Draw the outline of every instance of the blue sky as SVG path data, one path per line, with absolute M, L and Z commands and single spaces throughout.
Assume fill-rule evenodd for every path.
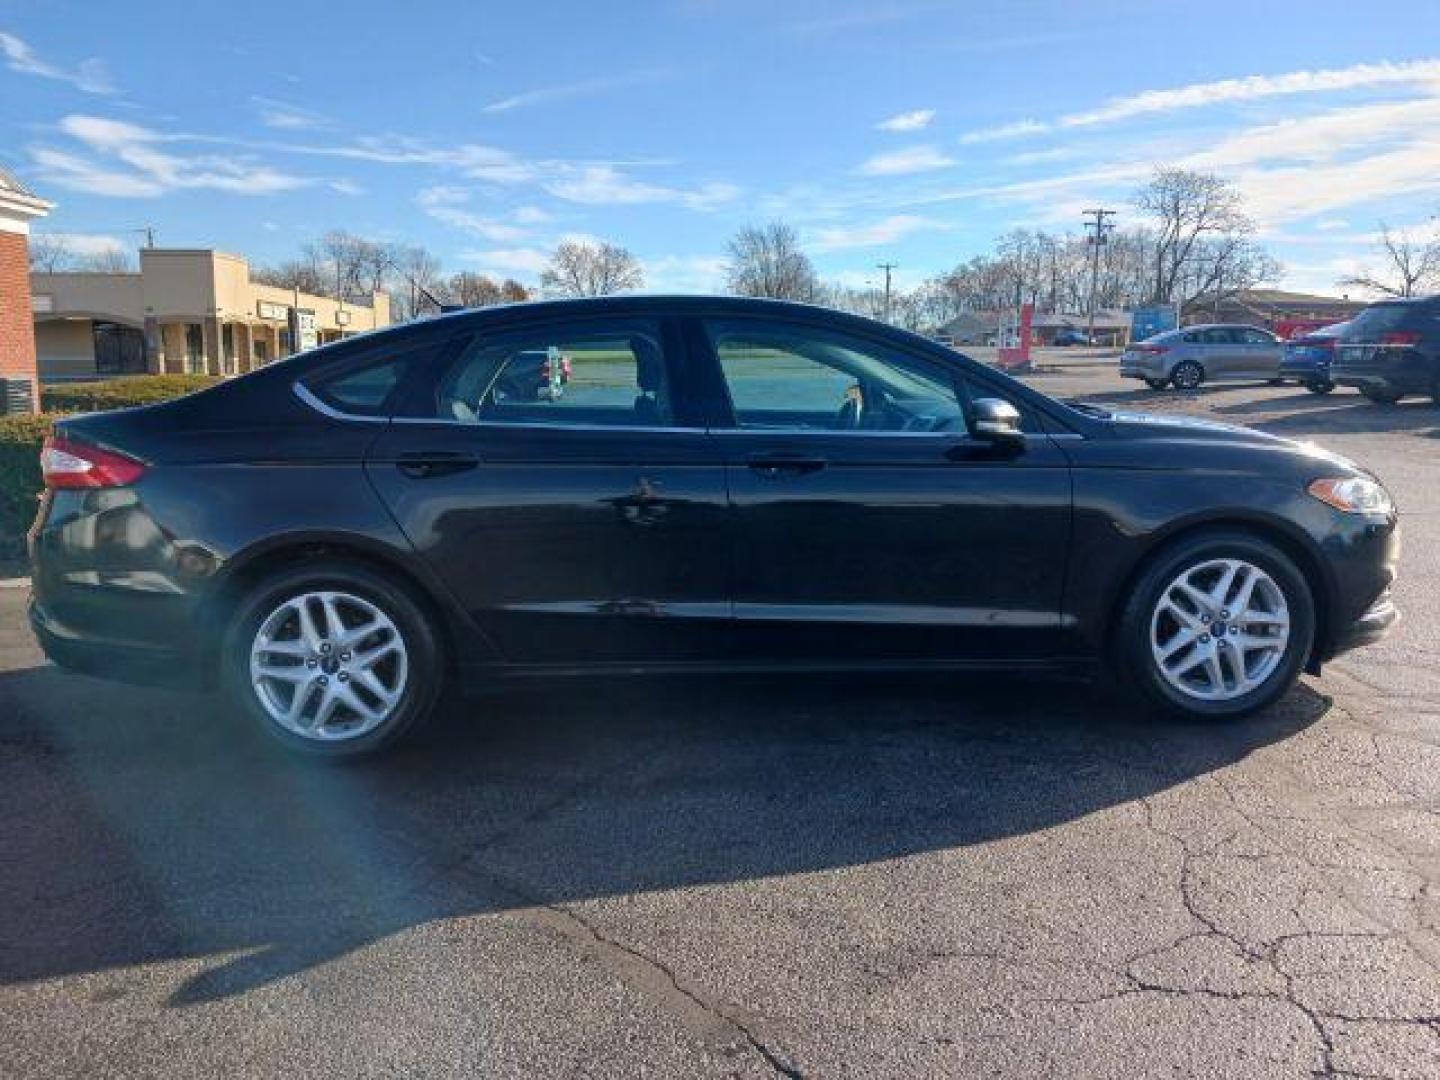
M 1157 162 L 1212 169 L 1239 183 L 1268 246 L 1287 266 L 1286 287 L 1332 290 L 1335 279 L 1364 262 L 1378 221 L 1420 229 L 1440 208 L 1440 3 L 1268 2 L 1008 2 L 665 0 L 649 3 L 290 3 L 274 6 L 0 0 L 0 161 L 58 206 L 42 227 L 90 248 L 138 242 L 136 227 L 154 225 L 161 245 L 217 247 L 276 262 L 330 227 L 427 246 L 446 266 L 535 279 L 544 252 L 566 236 L 600 237 L 630 247 L 645 263 L 651 288 L 715 289 L 726 240 L 742 225 L 781 217 L 797 226 L 824 276 L 865 284 L 880 259 L 897 262 L 906 285 L 989 248 L 996 235 L 1015 225 L 1077 231 L 1084 206 L 1113 205 L 1132 223 L 1127 197 Z

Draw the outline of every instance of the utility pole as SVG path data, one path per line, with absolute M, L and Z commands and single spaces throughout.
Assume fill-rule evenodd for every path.
M 891 323 L 891 271 L 899 266 L 894 263 L 885 262 L 877 264 L 877 268 L 882 269 L 885 273 L 884 296 L 884 304 L 883 309 L 885 323 Z
M 1114 224 L 1105 220 L 1116 215 L 1116 210 L 1097 208 L 1084 210 L 1083 214 L 1088 219 L 1085 223 L 1085 229 L 1092 230 L 1087 237 L 1087 241 L 1091 246 L 1091 278 L 1089 300 L 1087 343 L 1094 343 L 1094 325 L 1098 279 L 1098 265 L 1101 246 L 1107 242 L 1107 233 L 1114 228 Z

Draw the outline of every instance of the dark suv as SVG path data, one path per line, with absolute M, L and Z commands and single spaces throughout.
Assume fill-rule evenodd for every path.
M 1440 296 L 1418 299 L 1388 300 L 1367 307 L 1350 322 L 1337 347 L 1332 364 L 1332 381 L 1338 385 L 1356 387 L 1371 401 L 1391 405 L 1407 395 L 1428 395 L 1440 404 Z

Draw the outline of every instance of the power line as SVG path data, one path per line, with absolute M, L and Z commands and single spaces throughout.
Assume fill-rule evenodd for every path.
M 1088 232 L 1087 241 L 1091 246 L 1091 276 L 1088 319 L 1087 343 L 1093 344 L 1099 257 L 1101 246 L 1107 243 L 1107 233 L 1115 227 L 1113 222 L 1107 222 L 1107 218 L 1115 216 L 1118 211 L 1102 208 L 1083 210 L 1083 215 L 1088 219 L 1085 223 L 1085 227 Z

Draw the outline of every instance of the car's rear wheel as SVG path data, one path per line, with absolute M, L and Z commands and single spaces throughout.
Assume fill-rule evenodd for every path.
M 1392 390 L 1370 389 L 1364 389 L 1361 394 L 1373 403 L 1384 405 L 1395 405 L 1403 395 Z
M 225 646 L 226 689 L 253 721 L 291 750 L 326 758 L 352 757 L 385 749 L 414 733 L 432 714 L 443 685 L 443 669 L 439 641 L 426 613 L 407 588 L 362 564 L 338 562 L 297 567 L 262 580 L 238 606 Z
M 1335 388 L 1335 384 L 1327 379 L 1312 379 L 1305 383 L 1306 389 L 1312 393 L 1320 395 L 1324 395 L 1332 392 Z
M 1171 372 L 1171 380 L 1176 388 L 1182 390 L 1195 390 L 1202 384 L 1205 378 L 1204 368 L 1198 362 L 1191 360 L 1185 360 L 1177 364 Z
M 1146 378 L 1144 381 L 1149 388 L 1156 391 L 1164 390 L 1169 384 L 1169 380 L 1162 378 Z
M 1120 678 L 1147 704 L 1172 713 L 1217 718 L 1244 716 L 1274 702 L 1293 685 L 1310 651 L 1315 633 L 1315 608 L 1310 588 L 1293 561 L 1275 546 L 1245 533 L 1216 532 L 1196 535 L 1165 551 L 1145 568 L 1122 612 L 1116 654 Z
M 1274 387 L 1275 386 L 1284 386 L 1287 380 L 1283 378 L 1278 377 L 1276 378 L 1272 378 L 1268 380 L 1267 385 Z

